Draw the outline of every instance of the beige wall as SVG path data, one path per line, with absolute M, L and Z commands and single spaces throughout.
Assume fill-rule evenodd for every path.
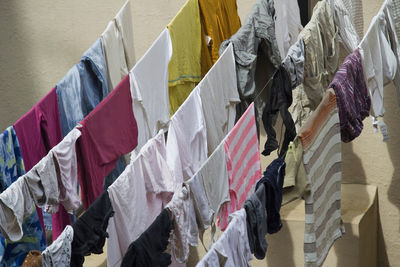
M 103 0 L 37 1 L 21 0 L 17 1 L 0 1 L 0 129 L 4 129 L 21 116 L 60 80 L 72 65 L 77 62 L 82 54 L 100 35 L 109 21 L 123 4 L 124 0 L 107 1 Z M 400 110 L 397 104 L 395 89 L 391 84 L 385 88 L 385 104 L 387 111 L 384 119 L 388 126 L 390 141 L 382 144 L 380 135 L 372 133 L 370 119 L 365 119 L 365 129 L 360 137 L 350 144 L 343 144 L 343 183 L 364 183 L 377 185 L 379 190 L 380 227 L 379 238 L 379 266 L 400 266 L 400 122 Z M 134 27 L 135 50 L 137 58 L 143 55 L 147 48 L 181 7 L 185 0 L 161 0 L 145 1 L 131 0 Z M 364 23 L 366 28 L 383 1 L 379 0 L 362 0 L 365 12 Z M 250 9 L 255 0 L 237 0 L 242 21 Z

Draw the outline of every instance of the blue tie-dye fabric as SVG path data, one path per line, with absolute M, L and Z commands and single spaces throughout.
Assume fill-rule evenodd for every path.
M 25 258 L 29 251 L 34 249 L 42 251 L 46 248 L 46 243 L 36 210 L 35 208 L 34 211 L 31 215 L 24 220 L 23 229 L 24 236 L 19 242 L 13 242 L 7 241 L 0 233 L 0 267 L 8 267 L 21 266 Z M 4 191 L 7 188 L 22 175 L 25 174 L 25 169 L 17 137 L 13 127 L 12 126 L 0 134 L 0 192 Z

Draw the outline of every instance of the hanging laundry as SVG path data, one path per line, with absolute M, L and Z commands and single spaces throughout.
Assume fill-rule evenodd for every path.
M 306 194 L 306 192 L 310 190 L 308 180 L 303 163 L 303 149 L 302 144 L 300 139 L 297 135 L 293 142 L 290 142 L 288 151 L 286 155 L 285 160 L 286 165 L 284 182 L 283 186 L 285 189 L 283 196 L 282 204 L 286 204 Z
M 229 225 L 222 235 L 196 266 L 198 267 L 207 266 L 212 267 L 223 266 L 227 267 L 246 266 L 251 266 L 250 263 L 252 257 L 249 245 L 249 241 L 247 236 L 246 219 L 246 212 L 243 208 L 229 215 Z
M 83 55 L 80 62 L 70 69 L 66 76 L 57 84 L 56 88 L 60 115 L 61 125 L 63 136 L 65 136 L 97 106 L 108 94 L 111 90 L 109 84 L 109 78 L 107 72 L 108 68 L 102 46 L 102 39 L 99 38 Z M 112 181 L 116 179 L 125 167 L 123 159 L 119 159 L 115 168 L 106 179 L 105 187 L 108 187 L 108 181 Z M 70 218 L 66 211 L 62 211 L 52 216 L 52 220 L 57 228 L 60 221 L 64 221 L 64 223 L 70 224 Z M 62 229 L 55 228 L 53 234 L 54 241 L 55 240 Z
M 341 237 L 344 232 L 344 229 L 341 218 L 340 202 L 341 196 L 341 151 L 340 126 L 336 100 L 336 97 L 332 89 L 329 89 L 320 104 L 301 129 L 298 135 L 302 145 L 304 152 L 301 159 L 297 154 L 297 160 L 301 160 L 305 171 L 304 177 L 295 177 L 298 179 L 305 179 L 301 183 L 306 185 L 306 190 L 302 196 L 305 198 L 305 229 L 304 246 L 305 266 L 321 266 L 335 240 Z M 296 172 L 296 170 L 288 170 L 288 172 Z
M 281 57 L 281 58 L 285 58 L 287 54 L 289 49 L 297 40 L 298 35 L 303 28 L 302 24 L 301 26 L 300 12 L 297 0 L 274 0 L 275 14 L 276 17 L 275 22 L 275 28 L 276 38 Z
M 18 179 L 13 183 L 4 191 L 0 195 L 0 227 L 2 234 L 5 238 L 14 242 L 20 240 L 23 236 L 23 227 L 22 225 L 25 219 L 34 212 L 33 200 L 31 196 L 27 185 L 24 178 L 20 178 L 22 179 Z M 37 231 L 41 229 L 39 228 Z
M 70 131 L 63 139 L 60 143 L 51 149 L 56 164 L 55 173 L 50 174 L 57 178 L 58 182 L 58 189 L 60 192 L 59 197 L 59 211 L 58 213 L 52 215 L 52 232 L 53 242 L 58 237 L 67 225 L 71 224 L 71 219 L 70 215 L 74 211 L 78 209 L 81 203 L 77 190 L 78 181 L 77 166 L 77 160 L 75 146 L 76 139 L 81 136 L 81 132 L 75 128 Z M 65 212 L 60 212 L 61 208 Z
M 128 0 L 124 5 L 119 11 L 115 17 L 116 24 L 118 28 L 120 35 L 122 39 L 126 61 L 128 69 L 132 69 L 135 63 L 135 57 L 133 31 L 133 23 L 132 19 L 131 10 L 130 0 Z
M 60 142 L 62 138 L 61 132 L 59 112 L 57 101 L 56 89 L 54 88 L 43 98 L 28 112 L 18 120 L 15 122 L 14 127 L 20 146 L 26 171 L 28 171 L 40 161 L 50 150 L 54 146 Z
M 296 127 L 297 132 L 321 101 L 327 88 L 333 77 L 338 67 L 339 55 L 339 48 L 337 31 L 330 5 L 325 1 L 319 1 L 314 8 L 312 17 L 310 21 L 299 35 L 303 39 L 305 48 L 305 75 L 304 82 L 293 91 L 293 104 L 290 109 Z
M 24 267 L 42 267 L 42 263 L 41 252 L 37 250 L 31 250 L 26 257 L 21 266 Z
M 83 265 L 84 261 L 84 257 L 90 255 L 91 253 L 98 254 L 102 254 L 105 240 L 108 235 L 106 231 L 110 217 L 112 217 L 114 213 L 110 200 L 108 192 L 104 191 L 72 226 L 73 228 L 73 239 L 71 245 L 71 257 L 70 266 L 78 267 Z
M 25 169 L 23 160 L 18 139 L 13 126 L 9 126 L 5 131 L 0 134 L 0 192 L 2 192 L 21 176 L 25 173 Z
M 21 266 L 25 258 L 30 250 L 44 250 L 46 246 L 46 241 L 36 210 L 33 210 L 24 221 L 22 225 L 23 236 L 22 239 L 16 242 L 7 242 L 5 238 L 0 234 L 0 266 L 5 266 L 12 267 Z M 17 136 L 12 126 L 9 126 L 4 132 L 0 134 L 0 193 L 7 189 L 14 182 L 25 173 L 25 169 Z
M 297 0 L 298 6 L 299 6 L 301 21 L 301 23 L 304 27 L 309 21 L 309 9 L 308 4 L 309 6 L 309 1 L 299 0 Z
M 364 30 L 364 20 L 363 13 L 364 15 L 362 0 L 342 0 L 344 4 L 345 10 L 347 10 L 349 14 L 351 21 L 355 28 L 358 35 L 359 36 L 363 36 Z
M 398 103 L 400 106 L 400 35 L 397 35 L 396 30 L 397 32 L 396 26 L 400 27 L 400 25 L 396 25 L 396 18 L 394 14 L 396 10 L 396 6 L 398 5 L 398 1 L 386 0 L 385 1 L 381 8 L 384 14 L 386 23 L 386 34 L 393 52 L 395 54 L 397 62 L 397 70 L 393 81 L 396 88 L 397 89 Z
M 108 266 L 119 266 L 130 244 L 140 236 L 152 223 L 168 202 L 175 187 L 173 176 L 167 165 L 164 132 L 160 131 L 156 136 L 148 141 L 142 148 L 137 157 L 127 166 L 125 170 L 115 182 L 108 188 L 111 204 L 116 214 L 111 219 L 107 230 L 109 237 L 107 244 L 107 256 Z
M 256 187 L 256 191 L 263 184 L 265 188 L 266 200 L 267 222 L 267 231 L 269 234 L 273 234 L 277 232 L 281 229 L 282 225 L 280 217 L 280 210 L 282 202 L 282 193 L 283 183 L 285 175 L 285 168 L 286 166 L 284 160 L 280 158 L 277 158 L 269 165 L 264 173 L 264 176 L 257 182 Z
M 174 220 L 174 229 L 172 235 L 170 239 L 172 250 L 171 248 L 171 253 L 174 257 L 178 263 L 184 263 L 188 260 L 189 254 L 189 244 L 187 235 L 187 231 L 189 224 L 189 208 L 190 210 L 189 198 L 190 190 L 188 184 L 182 185 L 177 186 L 174 194 L 171 200 L 166 207 L 170 212 Z
M 186 182 L 188 184 L 191 191 L 190 200 L 189 217 L 189 228 L 188 235 L 189 243 L 196 246 L 198 245 L 197 239 L 199 238 L 203 242 L 204 231 L 212 225 L 211 234 L 211 240 L 214 241 L 214 235 L 216 230 L 215 225 L 217 215 L 220 211 L 223 204 L 230 201 L 229 194 L 229 188 L 228 171 L 226 163 L 226 157 L 223 145 L 222 144 L 217 147 L 207 160 L 200 168 L 197 173 L 192 176 L 193 177 Z
M 32 169 L 23 176 L 28 187 L 28 189 L 36 205 L 41 208 L 46 212 L 52 214 L 57 212 L 59 207 L 59 191 L 55 163 L 53 159 L 53 153 L 50 151 L 47 155 L 40 160 Z
M 202 30 L 202 44 L 201 59 L 202 77 L 204 77 L 207 72 L 218 59 L 219 57 L 219 48 L 222 42 L 230 37 L 237 32 L 241 25 L 240 19 L 237 10 L 236 0 L 219 0 L 215 1 L 205 0 L 199 0 L 200 14 L 200 19 Z
M 133 110 L 138 127 L 138 145 L 135 150 L 139 152 L 141 148 L 148 140 L 156 135 L 161 128 L 167 130 L 167 126 L 169 122 L 169 107 L 168 84 L 168 66 L 172 53 L 172 45 L 168 29 L 164 29 L 158 38 L 151 46 L 142 58 L 138 61 L 129 74 L 130 78 L 130 86 L 133 103 Z
M 341 136 L 341 140 L 344 142 L 349 142 L 360 135 L 363 128 L 363 120 L 368 116 L 371 105 L 371 100 L 366 85 L 364 77 L 361 56 L 359 51 L 357 48 L 353 53 L 346 57 L 342 65 L 337 72 L 332 82 L 328 87 L 334 89 L 338 107 L 338 112 L 340 120 Z
M 124 257 L 121 264 L 121 267 L 141 266 L 146 267 L 150 267 L 154 266 L 165 267 L 171 265 L 171 255 L 170 255 L 164 251 L 167 249 L 170 233 L 174 228 L 173 220 L 171 220 L 167 210 L 163 209 L 146 231 L 141 234 L 135 241 L 130 244 Z
M 62 133 L 60 123 L 60 115 L 57 97 L 56 88 L 54 88 L 44 97 L 28 112 L 15 122 L 14 127 L 16 133 L 19 141 L 22 154 L 26 171 L 28 171 L 45 156 L 46 156 L 50 149 L 61 141 L 62 137 Z M 39 219 L 45 234 L 45 229 L 43 219 L 43 215 L 41 210 L 37 208 Z M 46 221 L 46 227 L 49 227 L 50 222 Z
M 68 225 L 66 227 L 57 239 L 48 247 L 42 252 L 42 266 L 45 267 L 70 266 L 71 254 L 71 243 L 73 240 L 73 234 L 74 234 L 72 226 Z
M 175 184 L 178 184 L 189 179 L 195 174 L 202 164 L 207 158 L 207 138 L 205 118 L 204 117 L 202 107 L 202 103 L 198 89 L 194 89 L 186 100 L 178 110 L 171 118 L 170 124 L 168 130 L 168 136 L 166 146 L 166 157 L 169 168 L 171 169 L 175 180 Z
M 238 121 L 227 136 L 224 143 L 229 181 L 229 190 L 230 202 L 222 207 L 220 221 L 220 226 L 223 231 L 227 226 L 228 215 L 241 207 L 247 198 L 250 192 L 254 192 L 255 184 L 257 180 L 261 177 L 261 170 L 259 146 L 256 127 L 254 103 L 251 103 L 247 110 Z
M 45 212 L 53 214 L 58 211 L 61 199 L 61 204 L 65 205 L 64 208 L 71 212 L 75 210 L 79 207 L 80 203 L 76 190 L 77 183 L 76 162 L 76 158 L 75 153 L 69 156 L 75 158 L 75 173 L 73 177 L 65 176 L 72 173 L 73 169 L 68 169 L 68 158 L 65 166 L 60 164 L 58 159 L 62 158 L 62 150 L 65 145 L 63 141 L 57 145 L 44 157 L 27 173 L 23 177 L 28 187 L 29 192 L 37 206 L 43 208 Z M 57 229 L 62 231 L 61 227 L 65 227 L 70 222 L 69 218 L 63 218 L 59 216 L 60 221 L 58 221 Z M 70 186 L 71 179 L 74 187 L 70 188 L 67 196 L 67 194 L 65 185 Z M 74 152 L 75 143 L 76 137 L 72 144 L 73 148 L 67 146 L 67 150 L 70 149 Z M 77 129 L 70 132 L 75 135 L 77 130 L 78 132 L 78 137 L 81 133 Z M 69 133 L 64 140 L 68 141 L 67 137 L 71 138 Z
M 291 46 L 288 51 L 287 55 L 283 61 L 282 65 L 290 75 L 291 88 L 293 89 L 303 83 L 304 79 L 304 73 L 305 55 L 305 51 L 303 39 L 299 37 L 296 43 Z
M 266 194 L 264 184 L 261 184 L 257 189 L 245 202 L 243 206 L 246 212 L 247 233 L 249 242 L 250 249 L 251 251 L 257 259 L 261 260 L 265 258 L 267 247 L 266 236 L 268 227 L 267 222 L 266 199 Z
M 85 119 L 80 122 L 80 127 L 77 128 L 83 133 L 77 141 L 78 175 L 81 187 L 82 201 L 86 209 L 100 195 L 103 190 L 103 184 L 110 184 L 114 181 L 109 181 L 104 179 L 113 169 L 121 156 L 131 151 L 136 147 L 138 131 L 132 108 L 132 100 L 130 91 L 129 76 L 128 74 L 119 84 Z
M 344 0 L 328 0 L 332 10 L 334 21 L 338 29 L 338 32 L 340 39 L 348 53 L 353 52 L 357 47 L 360 42 L 360 38 L 355 29 L 354 22 L 350 16 L 349 9 L 347 9 L 343 1 Z
M 102 42 L 99 38 L 83 55 L 79 63 L 73 66 L 63 78 L 56 86 L 57 97 L 61 124 L 62 134 L 63 138 L 65 136 L 85 117 L 99 104 L 101 100 L 107 96 L 109 91 L 107 69 L 106 63 L 102 48 Z
M 234 125 L 236 116 L 236 104 L 240 103 L 239 95 L 238 93 L 235 66 L 235 62 L 232 44 L 229 44 L 227 48 L 198 85 L 196 89 L 198 90 L 200 94 L 203 113 L 207 131 L 207 140 L 208 154 L 210 155 L 221 142 Z
M 387 25 L 385 20 L 385 16 L 383 12 L 379 12 L 372 20 L 367 32 L 359 46 L 362 60 L 362 65 L 365 79 L 371 98 L 372 107 L 371 105 L 370 114 L 375 117 L 383 116 L 385 111 L 384 106 L 384 96 L 383 92 L 384 86 L 394 79 L 398 68 L 398 62 L 388 40 L 389 37 L 386 35 L 387 29 Z
M 393 23 L 395 31 L 397 38 L 400 38 L 400 2 L 398 1 L 389 1 L 388 4 L 389 8 L 387 9 L 393 19 Z
M 179 12 L 167 26 L 171 37 L 172 46 L 173 50 L 172 57 L 169 63 L 169 80 L 168 84 L 169 88 L 169 94 L 170 110 L 171 114 L 174 114 L 185 100 L 196 85 L 201 79 L 201 69 L 200 65 L 201 49 L 201 32 L 199 8 L 198 0 L 188 0 Z
M 101 36 L 101 41 L 108 72 L 108 86 L 109 92 L 112 91 L 127 74 L 134 64 L 135 58 L 134 52 L 132 18 L 131 14 L 130 1 L 128 0 L 121 9 L 113 20 L 111 20 L 104 31 Z
M 57 85 L 57 95 L 60 114 L 61 125 L 63 136 L 65 136 L 97 106 L 108 94 L 111 90 L 109 84 L 109 78 L 107 72 L 108 68 L 102 46 L 102 39 L 99 38 L 83 55 L 80 62 L 70 69 L 66 75 Z M 123 159 L 119 159 L 115 168 L 108 176 L 106 181 L 113 181 L 122 172 L 125 167 Z M 64 211 L 60 211 L 59 213 L 52 216 L 52 221 L 57 226 L 59 220 L 63 220 L 70 225 L 69 215 Z M 60 232 L 58 229 L 54 229 L 53 237 L 56 238 Z
M 268 104 L 264 109 L 262 116 L 263 125 L 267 135 L 267 140 L 264 145 L 264 149 L 261 153 L 265 156 L 269 155 L 273 150 L 279 149 L 279 157 L 284 157 L 288 148 L 289 143 L 296 137 L 296 131 L 294 123 L 290 113 L 289 113 L 288 109 L 292 103 L 292 92 L 289 74 L 283 66 L 279 66 L 279 67 L 273 78 L 271 87 L 268 93 Z M 276 133 L 274 128 L 277 118 L 278 110 L 285 126 L 285 131 L 283 144 L 279 144 L 276 138 Z
M 281 63 L 281 59 L 275 35 L 275 25 L 274 18 L 275 12 L 273 0 L 258 0 L 250 12 L 241 28 L 229 39 L 222 42 L 219 52 L 221 55 L 230 42 L 232 43 L 235 55 L 237 79 L 239 94 L 242 102 L 237 106 L 236 121 L 240 118 L 252 102 L 255 101 L 257 122 L 260 117 L 264 108 L 266 99 L 265 95 L 259 95 L 268 81 L 270 75 Z

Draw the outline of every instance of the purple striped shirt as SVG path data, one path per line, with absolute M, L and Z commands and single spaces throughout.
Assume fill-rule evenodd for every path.
M 363 72 L 360 52 L 357 48 L 355 51 L 346 57 L 342 65 L 338 71 L 329 87 L 334 89 L 336 96 L 340 121 L 341 135 L 342 142 L 349 142 L 360 135 L 363 128 L 363 119 L 368 116 L 371 104 L 370 96 L 366 86 Z

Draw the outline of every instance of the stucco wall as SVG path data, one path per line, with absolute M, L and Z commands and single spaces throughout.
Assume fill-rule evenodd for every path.
M 108 23 L 123 4 L 124 0 L 107 1 L 103 0 L 37 1 L 21 0 L 17 1 L 0 1 L 0 129 L 4 129 L 26 112 L 58 82 L 73 64 L 77 62 L 82 54 L 100 35 Z M 380 227 L 379 240 L 379 266 L 400 266 L 400 126 L 399 119 L 400 112 L 394 87 L 390 85 L 385 88 L 385 106 L 387 111 L 384 120 L 388 126 L 390 140 L 386 143 L 381 142 L 381 136 L 372 132 L 370 120 L 365 119 L 365 129 L 360 137 L 352 143 L 343 145 L 343 183 L 364 183 L 377 185 L 379 190 Z M 131 0 L 134 29 L 135 51 L 138 59 L 145 51 L 186 0 L 159 0 L 145 1 Z M 365 30 L 382 3 L 382 0 L 363 0 Z M 255 0 L 238 0 L 239 13 L 243 21 Z M 265 163 L 270 159 L 264 159 Z

